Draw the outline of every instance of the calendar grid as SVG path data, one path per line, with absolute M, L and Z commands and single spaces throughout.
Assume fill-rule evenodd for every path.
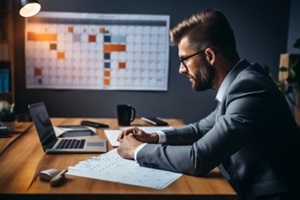
M 133 15 L 111 14 L 92 14 L 53 12 L 41 12 L 37 16 L 27 19 L 25 32 L 26 72 L 26 88 L 81 89 L 116 90 L 167 90 L 168 80 L 169 46 L 168 36 L 169 24 L 169 16 L 161 15 Z

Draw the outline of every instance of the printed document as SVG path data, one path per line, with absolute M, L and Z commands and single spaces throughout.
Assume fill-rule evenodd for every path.
M 117 149 L 115 149 L 96 157 L 92 157 L 88 159 L 78 163 L 77 165 L 69 167 L 67 174 L 77 176 L 95 179 L 115 182 L 132 185 L 152 188 L 161 190 L 165 188 L 179 178 L 183 174 L 179 173 L 176 173 L 163 170 L 142 167 L 136 162 L 132 160 L 125 159 L 118 155 Z

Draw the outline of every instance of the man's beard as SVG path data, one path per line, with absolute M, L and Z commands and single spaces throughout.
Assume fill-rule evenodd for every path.
M 203 61 L 193 77 L 189 77 L 193 80 L 192 83 L 192 88 L 196 91 L 203 91 L 212 88 L 212 81 L 214 77 L 215 73 L 215 71 L 213 67 L 208 63 Z

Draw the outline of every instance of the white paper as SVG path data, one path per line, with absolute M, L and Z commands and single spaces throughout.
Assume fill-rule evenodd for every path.
M 125 159 L 118 155 L 117 151 L 115 149 L 96 157 L 92 157 L 84 161 L 78 163 L 77 165 L 69 167 L 67 174 L 72 175 L 89 178 L 109 181 L 122 183 L 132 185 L 152 188 L 157 189 L 163 189 L 179 178 L 183 174 L 179 173 L 176 173 L 163 170 L 142 167 L 136 162 L 132 160 Z
M 119 142 L 117 140 L 118 136 L 121 134 L 122 130 L 125 130 L 129 128 L 130 127 L 124 127 L 120 130 L 112 130 L 108 129 L 104 130 L 104 132 L 107 138 L 112 146 L 115 147 L 119 146 Z M 161 127 L 153 126 L 138 126 L 137 128 L 141 129 L 142 130 L 147 133 L 151 133 L 157 131 L 171 129 L 174 127 L 168 126 L 159 126 Z
M 64 130 L 61 129 L 56 126 L 53 126 L 54 131 L 57 137 L 58 137 L 64 133 Z
M 104 132 L 108 140 L 113 147 L 117 147 L 119 146 L 119 142 L 117 140 L 118 136 L 121 134 L 122 130 L 111 130 L 107 129 L 105 130 L 104 131 Z
M 80 127 L 76 127 L 72 128 L 71 126 L 69 127 L 63 127 L 53 126 L 54 131 L 57 137 L 58 137 L 64 133 L 68 131 L 77 130 L 77 131 L 82 130 L 84 131 L 85 130 L 89 129 L 95 133 L 96 133 L 96 129 L 92 127 L 86 127 L 84 126 Z

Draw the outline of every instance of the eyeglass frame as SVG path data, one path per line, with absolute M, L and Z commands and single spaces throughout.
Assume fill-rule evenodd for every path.
M 206 48 L 205 50 L 202 50 L 190 55 L 183 58 L 180 58 L 180 62 L 188 71 L 188 68 L 184 61 L 194 56 L 202 53 L 205 52 Z

